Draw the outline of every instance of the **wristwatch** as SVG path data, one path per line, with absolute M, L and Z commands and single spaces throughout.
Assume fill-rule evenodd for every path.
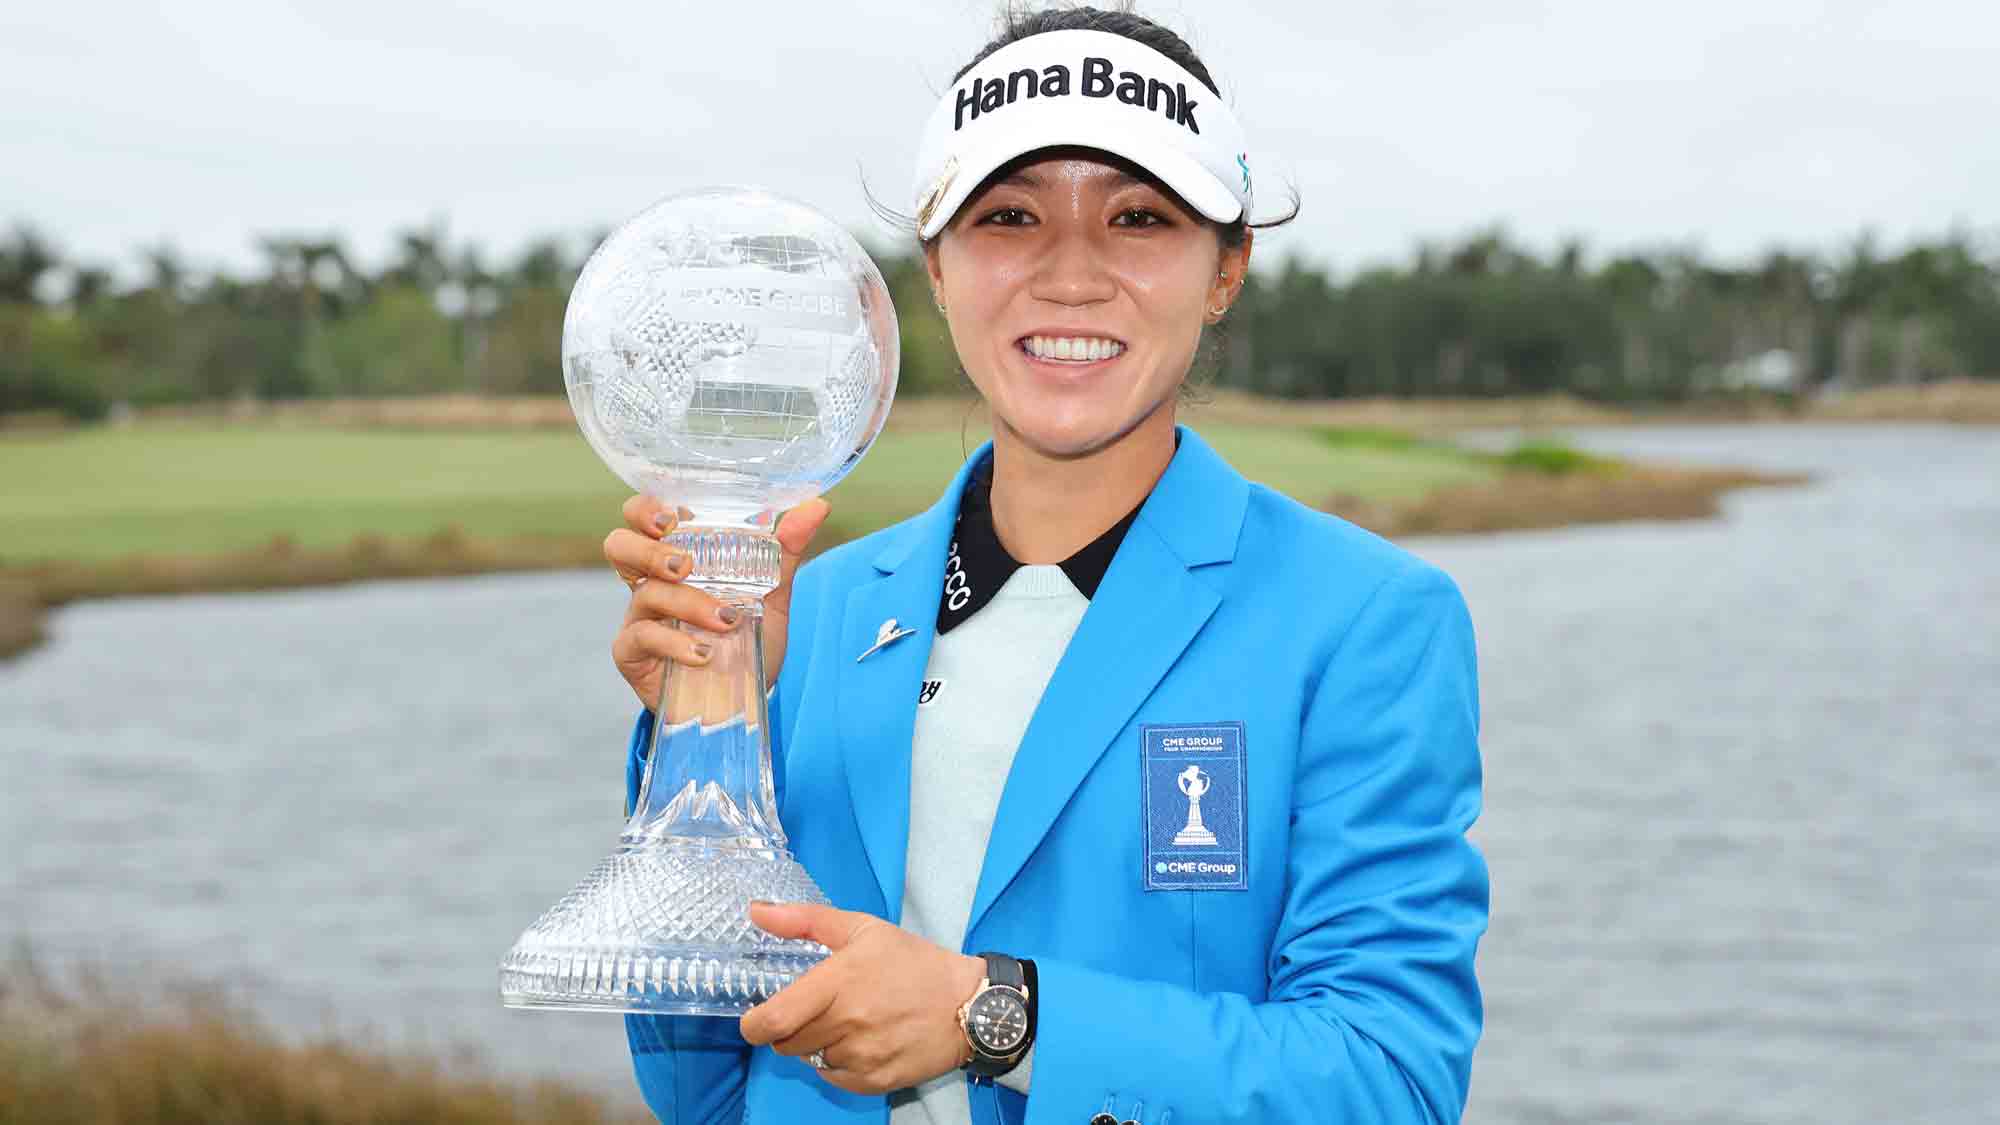
M 979 953 L 988 970 L 980 988 L 958 1009 L 959 1024 L 973 1055 L 963 1068 L 974 1076 L 993 1080 L 1014 1069 L 1033 1042 L 1032 995 L 1027 976 L 1031 965 L 1000 953 Z

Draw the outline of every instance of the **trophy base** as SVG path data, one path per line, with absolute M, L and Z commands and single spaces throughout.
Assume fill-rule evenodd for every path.
M 828 900 L 788 852 L 709 847 L 699 841 L 669 840 L 626 846 L 605 860 L 528 930 L 501 962 L 500 981 L 503 1005 L 519 1008 L 736 1017 L 779 991 L 827 956 L 825 947 L 811 941 L 777 938 L 753 926 L 746 913 L 751 899 L 825 904 Z
M 1192 830 L 1185 829 L 1175 835 L 1173 842 L 1173 846 L 1205 846 L 1212 847 L 1218 845 L 1218 839 L 1212 832 L 1204 829 Z

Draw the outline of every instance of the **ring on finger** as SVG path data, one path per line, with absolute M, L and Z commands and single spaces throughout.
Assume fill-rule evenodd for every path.
M 823 1049 L 812 1051 L 807 1057 L 807 1061 L 817 1070 L 828 1070 L 829 1064 L 825 1058 Z

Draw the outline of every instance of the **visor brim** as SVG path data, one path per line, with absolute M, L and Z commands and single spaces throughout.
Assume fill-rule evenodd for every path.
M 1062 129 L 1022 128 L 985 131 L 980 145 L 957 155 L 957 169 L 926 215 L 918 215 L 920 240 L 929 241 L 946 228 L 967 200 L 995 172 L 1018 157 L 1043 149 L 1069 147 L 1094 148 L 1134 164 L 1151 174 L 1202 216 L 1218 223 L 1233 223 L 1244 216 L 1241 201 L 1207 166 L 1185 152 L 1106 122 L 1070 122 Z

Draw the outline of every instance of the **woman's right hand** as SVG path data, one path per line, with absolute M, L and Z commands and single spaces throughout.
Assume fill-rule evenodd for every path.
M 737 626 L 739 614 L 705 591 L 682 583 L 692 566 L 692 557 L 662 541 L 677 525 L 676 514 L 650 496 L 634 495 L 623 504 L 624 527 L 612 531 L 603 544 L 607 561 L 632 591 L 623 623 L 611 644 L 614 663 L 647 709 L 658 706 L 667 661 L 694 666 L 707 663 L 712 656 L 696 638 L 672 623 L 679 620 L 713 632 L 725 632 Z M 792 580 L 808 543 L 823 523 L 831 507 L 824 499 L 812 499 L 782 514 L 776 532 L 782 551 L 780 582 L 763 600 L 762 635 L 766 684 L 775 683 L 785 653 Z

